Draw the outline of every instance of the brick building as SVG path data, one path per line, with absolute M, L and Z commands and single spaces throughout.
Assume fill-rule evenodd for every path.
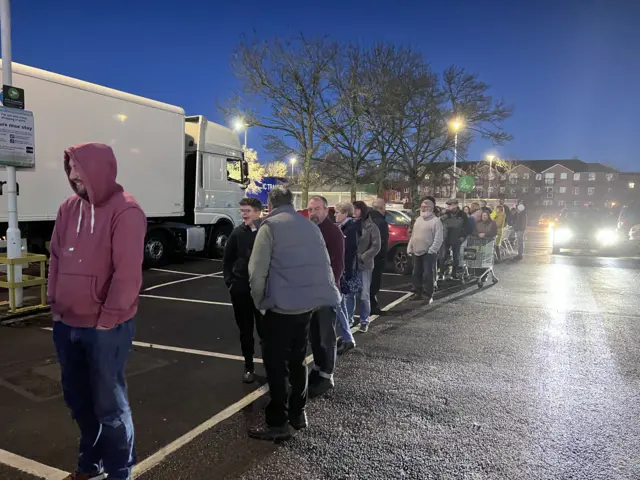
M 640 191 L 640 174 L 626 174 L 600 163 L 589 163 L 576 159 L 568 160 L 535 160 L 511 162 L 507 167 L 491 166 L 486 162 L 460 162 L 454 176 L 453 165 L 438 163 L 433 165 L 433 172 L 428 174 L 419 190 L 420 196 L 430 195 L 442 199 L 449 198 L 454 180 L 464 175 L 474 176 L 476 187 L 474 191 L 466 195 L 467 199 L 479 198 L 488 199 L 504 198 L 513 202 L 521 198 L 530 206 L 555 210 L 573 206 L 590 205 L 601 208 L 614 206 L 619 203 L 624 203 L 629 190 Z M 398 191 L 405 202 L 410 200 L 410 191 L 407 184 Z M 463 194 L 458 191 L 458 197 L 463 199 Z

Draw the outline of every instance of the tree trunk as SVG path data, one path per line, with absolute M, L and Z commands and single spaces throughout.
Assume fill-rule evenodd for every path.
M 308 149 L 305 153 L 305 158 L 304 160 L 301 178 L 302 198 L 302 208 L 305 208 L 307 206 L 309 197 L 310 179 L 310 173 L 311 153 Z
M 411 203 L 412 209 L 411 215 L 412 219 L 412 226 L 417 216 L 417 212 L 419 211 L 420 203 L 420 199 L 418 195 L 418 190 L 419 180 L 416 174 L 412 174 L 409 180 L 410 186 Z
M 357 199 L 357 179 L 352 179 L 350 187 L 351 201 L 352 202 L 356 201 Z

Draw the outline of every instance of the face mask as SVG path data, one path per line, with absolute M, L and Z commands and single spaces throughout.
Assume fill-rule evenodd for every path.
M 523 204 L 519 204 L 521 205 L 518 205 L 517 210 L 521 212 L 525 210 L 525 206 Z

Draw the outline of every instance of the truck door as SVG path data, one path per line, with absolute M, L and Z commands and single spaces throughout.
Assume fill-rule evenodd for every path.
M 212 223 L 216 214 L 225 214 L 232 218 L 235 224 L 239 224 L 240 220 L 238 201 L 242 198 L 243 192 L 241 188 L 242 184 L 233 182 L 235 165 L 234 161 L 228 162 L 226 157 L 218 154 L 204 153 L 199 154 L 200 159 L 198 167 L 198 189 L 196 210 L 200 217 L 197 223 L 201 224 Z

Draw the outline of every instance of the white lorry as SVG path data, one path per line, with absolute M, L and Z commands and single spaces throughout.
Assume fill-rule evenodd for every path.
M 88 142 L 99 142 L 111 145 L 118 161 L 118 182 L 139 201 L 148 218 L 148 230 L 145 245 L 145 262 L 148 267 L 166 263 L 174 253 L 203 252 L 209 256 L 219 256 L 233 227 L 240 222 L 238 201 L 243 197 L 248 181 L 247 166 L 238 136 L 231 129 L 208 121 L 202 116 L 185 117 L 183 109 L 82 81 L 14 63 L 13 68 L 13 86 L 25 89 L 25 109 L 33 111 L 35 126 L 35 169 L 18 169 L 18 215 L 22 237 L 26 238 L 29 251 L 42 253 L 51 235 L 59 204 L 72 193 L 63 168 L 63 152 L 68 146 Z M 0 236 L 5 232 L 7 223 L 6 174 L 3 168 L 0 172 Z

